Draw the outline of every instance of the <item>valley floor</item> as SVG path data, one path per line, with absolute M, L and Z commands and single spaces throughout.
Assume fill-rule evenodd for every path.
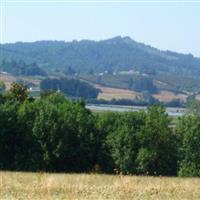
M 127 176 L 117 175 L 108 175 L 86 174 L 56 174 L 40 173 L 0 172 L 0 199 L 5 200 L 24 199 L 28 200 L 32 199 L 53 200 L 57 199 L 59 200 L 63 199 L 70 200 L 83 200 L 81 199 L 90 200 L 120 200 L 118 199 L 127 200 L 133 199 L 148 200 L 154 199 L 159 200 L 163 199 L 168 200 L 176 199 L 185 200 L 200 199 L 200 178 L 178 178 L 156 177 Z

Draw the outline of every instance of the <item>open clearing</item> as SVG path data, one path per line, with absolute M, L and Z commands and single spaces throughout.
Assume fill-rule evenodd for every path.
M 114 88 L 98 85 L 93 85 L 97 88 L 101 89 L 102 92 L 98 94 L 98 99 L 101 99 L 110 100 L 114 98 L 117 99 L 135 99 L 137 95 L 138 97 L 140 93 L 126 89 L 120 89 Z M 187 97 L 187 95 L 183 94 L 176 94 L 172 92 L 162 90 L 164 91 L 160 91 L 160 93 L 153 95 L 155 98 L 162 102 L 168 102 L 175 99 L 179 99 L 182 101 L 186 101 Z
M 138 93 L 127 89 L 120 89 L 108 87 L 103 86 L 99 85 L 94 85 L 96 88 L 101 89 L 102 92 L 98 94 L 98 99 L 101 99 L 110 100 L 114 98 L 117 99 L 132 99 L 137 98 L 135 97 L 139 94 Z
M 162 200 L 160 199 L 170 200 L 174 199 L 179 200 L 185 200 L 200 199 L 200 178 L 177 178 L 155 177 L 128 176 L 116 175 L 79 174 L 58 174 L 36 173 L 26 173 L 4 172 L 0 172 L 0 199 L 5 200 L 24 199 L 28 200 L 33 199 L 52 200 L 56 199 L 59 200 L 63 199 L 70 200 L 83 200 L 81 199 L 90 200 L 120 200 L 118 199 L 126 200 L 130 200 L 134 199 L 139 200 Z
M 164 91 L 164 90 L 159 93 L 154 95 L 152 95 L 160 101 L 163 102 L 168 102 L 174 99 L 180 99 L 182 101 L 186 101 L 187 97 L 187 95 L 183 94 L 176 94 L 172 92 L 168 91 Z

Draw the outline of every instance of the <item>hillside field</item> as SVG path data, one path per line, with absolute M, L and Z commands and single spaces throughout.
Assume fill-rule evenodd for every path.
M 117 99 L 134 99 L 142 93 L 127 89 L 117 88 L 105 86 L 99 84 L 95 84 L 89 81 L 87 82 L 89 83 L 96 88 L 100 89 L 101 91 L 98 96 L 98 99 L 101 99 L 110 100 L 114 98 Z M 10 88 L 10 84 L 18 79 L 22 80 L 26 82 L 30 82 L 34 84 L 37 89 L 37 92 L 40 86 L 41 78 L 35 77 L 25 77 L 27 76 L 16 77 L 10 74 L 0 74 L 0 80 L 1 80 L 5 83 L 7 90 Z M 165 90 L 161 90 L 158 94 L 155 94 L 152 96 L 162 102 L 168 102 L 173 100 L 174 99 L 180 99 L 180 100 L 185 102 L 187 98 L 187 95 L 183 94 L 180 93 L 176 94 L 173 92 Z M 197 95 L 197 99 L 200 99 L 200 95 Z M 34 94 L 31 96 L 39 96 L 37 95 L 33 92 Z M 55 77 L 50 77 L 53 78 L 57 78 Z
M 37 173 L 4 172 L 0 172 L 0 199 L 5 200 L 24 199 L 28 200 L 37 199 L 49 200 L 54 199 L 61 200 L 80 200 L 84 199 L 91 200 L 120 200 L 118 199 L 127 200 L 133 199 L 148 200 L 154 199 L 159 200 L 163 199 L 168 200 L 176 199 L 177 200 L 200 199 L 200 178 L 179 178 L 134 176 L 112 175 L 84 174 L 59 174 Z
M 135 99 L 138 94 L 137 92 L 126 89 L 122 89 L 107 87 L 95 84 L 94 86 L 102 91 L 101 92 L 100 94 L 99 92 L 98 99 L 101 99 L 110 100 L 114 98 L 117 99 Z

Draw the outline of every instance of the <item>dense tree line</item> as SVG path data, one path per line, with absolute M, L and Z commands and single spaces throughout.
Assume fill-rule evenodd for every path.
M 200 59 L 194 57 L 190 54 L 188 55 L 167 51 L 163 51 L 135 41 L 128 37 L 117 37 L 106 40 L 98 41 L 91 41 L 87 40 L 67 42 L 61 41 L 41 41 L 30 43 L 24 43 L 6 44 L 0 45 L 3 57 L 0 59 L 9 58 L 16 60 L 23 60 L 28 63 L 38 62 L 46 69 L 50 68 L 53 69 L 65 70 L 70 67 L 74 70 L 82 72 L 85 72 L 92 69 L 96 72 L 102 72 L 105 70 L 121 71 L 135 69 L 138 71 L 151 74 L 160 73 L 165 75 L 179 73 L 177 74 L 199 76 L 200 74 Z
M 78 74 L 78 76 L 77 77 L 83 80 L 110 87 L 118 88 L 127 89 L 139 92 L 143 92 L 146 91 L 152 94 L 159 92 L 159 90 L 151 77 L 144 76 L 140 74 L 112 74 L 107 71 L 107 73 L 103 73 L 102 75 L 96 74 Z
M 114 98 L 110 100 L 100 99 L 90 99 L 86 100 L 86 103 L 91 104 L 97 104 L 114 105 L 119 105 L 136 106 L 146 106 L 159 105 L 157 104 L 163 105 L 167 107 L 185 107 L 186 105 L 186 103 L 184 102 L 182 102 L 178 99 L 174 99 L 168 102 L 161 102 L 157 99 L 151 96 L 148 97 L 150 98 L 143 98 L 127 99 L 116 99 Z
M 180 118 L 176 128 L 170 128 L 170 119 L 167 115 L 163 106 L 156 106 L 150 107 L 147 111 L 116 113 L 118 112 L 93 113 L 86 109 L 83 101 L 70 101 L 63 95 L 56 93 L 45 93 L 38 99 L 29 98 L 26 88 L 20 84 L 14 83 L 9 92 L 0 95 L 0 170 L 44 171 L 65 172 L 89 172 L 93 171 L 105 173 L 141 174 L 145 175 L 190 176 L 200 176 L 200 117 L 197 115 L 190 115 Z
M 105 75 L 96 77 L 96 83 L 118 88 L 129 88 L 137 91 L 146 90 L 154 94 L 157 90 L 167 90 L 179 93 L 188 92 L 200 92 L 199 88 L 200 80 L 200 59 L 195 57 L 190 54 L 186 55 L 168 51 L 160 51 L 160 50 L 135 41 L 128 37 L 116 37 L 110 39 L 97 42 L 88 40 L 67 42 L 61 41 L 41 41 L 30 43 L 26 43 L 4 44 L 0 45 L 2 55 L 0 58 L 0 69 L 15 75 L 45 75 L 45 71 L 50 73 L 55 70 L 57 72 L 63 72 L 68 75 L 80 74 L 81 76 L 84 74 L 90 75 L 93 77 L 99 73 L 107 72 Z M 117 72 L 128 71 L 132 70 L 143 75 L 154 79 L 155 84 L 152 84 L 152 80 L 142 80 L 133 84 L 131 80 L 127 80 L 127 76 L 123 81 Z M 14 61 L 7 64 L 3 63 L 4 60 Z M 37 66 L 32 64 L 37 62 Z M 26 63 L 24 67 L 24 62 Z
M 11 74 L 17 76 L 23 75 L 28 76 L 47 76 L 47 73 L 43 70 L 35 63 L 27 64 L 22 60 L 17 61 L 13 60 L 6 60 L 4 59 L 0 64 L 0 70 Z
M 58 90 L 70 97 L 80 97 L 86 99 L 92 98 L 96 98 L 98 95 L 100 91 L 99 89 L 95 88 L 91 85 L 85 82 L 81 81 L 77 79 L 69 79 L 65 78 L 57 79 L 52 79 L 48 78 L 41 81 L 40 86 L 41 90 L 44 91 L 58 91 Z
M 134 79 L 132 77 L 129 81 L 129 89 L 132 90 L 139 92 L 147 91 L 153 94 L 154 92 L 155 94 L 158 90 L 156 86 L 154 84 L 152 79 L 150 78 L 139 76 L 138 77 Z

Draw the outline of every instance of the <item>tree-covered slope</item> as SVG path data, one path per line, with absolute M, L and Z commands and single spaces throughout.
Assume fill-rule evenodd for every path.
M 87 72 L 92 69 L 96 72 L 101 72 L 105 70 L 121 71 L 124 70 L 134 69 L 141 72 L 152 73 L 174 73 L 185 74 L 195 76 L 200 75 L 200 58 L 195 58 L 190 54 L 186 55 L 168 51 L 162 51 L 157 49 L 135 41 L 128 37 L 116 37 L 111 39 L 99 41 L 91 41 L 87 40 L 67 42 L 61 41 L 42 41 L 27 43 L 20 42 L 12 44 L 6 44 L 0 45 L 2 53 L 1 62 L 3 59 L 10 60 L 23 60 L 28 63 L 36 62 L 41 67 L 44 69 L 53 69 L 65 70 L 70 67 L 78 72 Z

